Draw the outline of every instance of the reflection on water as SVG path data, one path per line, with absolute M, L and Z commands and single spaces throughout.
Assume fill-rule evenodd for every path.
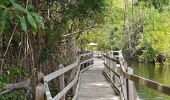
M 165 85 L 170 86 L 170 65 L 168 64 L 162 65 L 158 65 L 156 66 L 152 64 L 139 64 L 136 62 L 128 62 L 128 65 L 134 69 L 134 74 L 144 77 L 148 79 L 150 79 Z M 170 96 L 168 96 L 159 92 L 153 90 L 138 84 L 134 84 L 136 85 L 136 88 L 141 99 L 142 100 L 170 100 Z

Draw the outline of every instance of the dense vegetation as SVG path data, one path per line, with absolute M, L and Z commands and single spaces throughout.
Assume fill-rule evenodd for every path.
M 138 58 L 138 60 L 142 62 L 145 61 L 153 62 L 157 61 L 160 62 L 164 61 L 164 59 L 170 56 L 170 30 L 170 5 L 169 7 L 170 1 L 168 0 L 134 0 L 130 1 L 126 0 L 123 2 L 120 0 L 108 0 L 107 3 L 107 8 L 108 10 L 104 13 L 108 16 L 105 17 L 105 23 L 103 27 L 100 31 L 96 30 L 98 34 L 94 36 L 101 39 L 98 40 L 92 39 L 91 42 L 96 42 L 100 45 L 96 48 L 98 49 L 103 48 L 105 48 L 113 50 L 121 50 L 121 48 L 124 52 L 124 55 L 129 58 Z M 93 34 L 89 34 L 88 38 L 91 37 L 93 38 Z M 103 35 L 98 35 L 100 34 L 105 34 L 105 38 L 104 40 Z
M 0 58 L 1 62 L 0 73 L 0 93 L 5 90 L 5 84 L 12 83 L 16 83 L 27 79 L 31 79 L 31 90 L 26 96 L 23 90 L 18 90 L 7 93 L 0 97 L 1 100 L 9 100 L 13 97 L 13 100 L 32 99 L 34 98 L 34 89 L 37 83 L 37 73 L 41 71 L 46 74 L 52 72 L 57 69 L 59 64 L 67 65 L 75 61 L 78 51 L 83 49 L 90 50 L 123 50 L 126 57 L 137 58 L 141 61 L 149 61 L 154 62 L 160 59 L 162 60 L 166 57 L 170 56 L 170 0 L 123 0 L 125 1 L 119 0 L 0 0 Z M 91 47 L 86 44 L 93 42 L 98 44 L 97 46 Z

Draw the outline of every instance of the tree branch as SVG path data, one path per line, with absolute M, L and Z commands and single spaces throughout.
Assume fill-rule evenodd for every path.
M 13 91 L 14 90 L 19 89 L 23 89 L 27 90 L 27 94 L 31 89 L 30 85 L 31 81 L 30 79 L 25 80 L 27 81 L 23 81 L 19 83 L 10 84 L 6 84 L 4 88 L 5 90 L 0 93 L 0 97 L 1 96 L 5 94 Z
M 98 25 L 93 25 L 95 26 L 91 26 L 83 29 L 82 30 L 71 33 L 65 34 L 67 35 L 62 36 L 62 38 L 65 38 L 71 36 L 76 35 L 90 29 L 95 28 L 100 26 Z

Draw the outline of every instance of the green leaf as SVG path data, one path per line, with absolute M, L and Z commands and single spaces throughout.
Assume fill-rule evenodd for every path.
M 0 4 L 0 8 L 2 8 L 6 9 L 6 7 L 5 6 Z
M 1 92 L 4 87 L 4 85 L 1 81 L 0 84 L 0 90 Z
M 32 17 L 30 13 L 27 13 L 27 17 L 28 21 L 32 27 L 32 31 L 35 36 L 37 34 L 35 34 L 37 31 L 37 27 L 35 19 Z
M 2 10 L 4 11 L 0 12 L 0 27 L 1 25 L 0 30 L 0 37 L 1 37 L 3 32 L 4 32 L 6 21 L 7 11 L 6 10 Z
M 27 30 L 27 26 L 25 18 L 24 18 L 20 16 L 18 16 L 22 30 L 25 31 Z
M 12 0 L 10 0 L 10 1 L 15 9 L 18 10 L 25 12 L 27 12 L 27 10 L 20 5 L 16 3 Z
M 38 27 L 44 29 L 44 25 L 42 17 L 38 14 L 36 13 L 32 13 L 32 15 L 35 19 L 37 23 Z

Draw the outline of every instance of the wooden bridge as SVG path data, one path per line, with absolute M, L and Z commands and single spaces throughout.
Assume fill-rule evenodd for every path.
M 170 95 L 170 87 L 164 85 L 144 78 L 136 75 L 133 75 L 133 69 L 127 66 L 127 62 L 124 59 L 122 55 L 121 51 L 117 51 L 113 52 L 108 52 L 96 55 L 101 58 L 93 58 L 93 53 L 88 53 L 82 54 L 77 58 L 76 62 L 72 64 L 65 67 L 62 65 L 59 66 L 60 69 L 56 71 L 45 76 L 44 77 L 42 73 L 39 74 L 39 83 L 36 88 L 36 100 L 69 100 L 139 100 L 139 97 L 136 91 L 134 84 L 134 82 L 145 86 L 160 92 Z M 51 94 L 48 83 L 52 80 L 58 78 L 59 78 L 59 80 L 60 92 L 53 96 Z M 66 84 L 64 74 L 70 72 L 69 83 Z M 68 93 L 68 92 L 72 94 L 68 94 Z M 114 54 L 116 53 L 117 55 Z

